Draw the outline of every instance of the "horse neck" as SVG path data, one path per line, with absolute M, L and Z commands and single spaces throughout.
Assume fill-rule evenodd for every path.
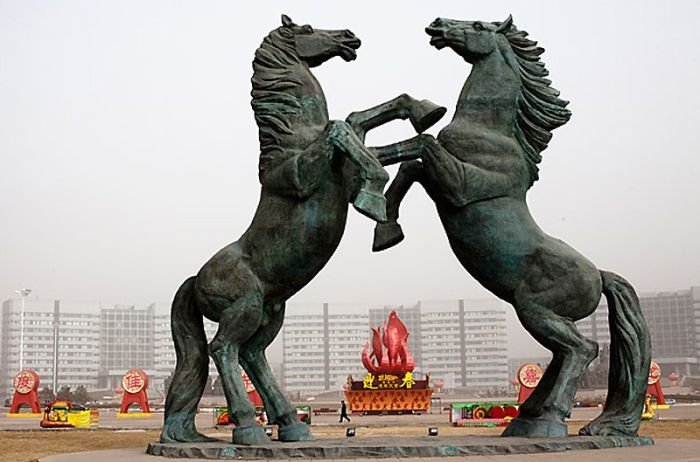
M 499 50 L 495 50 L 484 58 L 475 63 L 461 91 L 454 118 L 464 122 L 486 126 L 492 129 L 502 129 L 506 134 L 510 134 L 512 126 L 515 121 L 517 97 L 519 90 L 520 80 Z
M 305 63 L 298 63 L 292 70 L 293 75 L 302 83 L 293 90 L 294 95 L 298 98 L 301 105 L 299 116 L 299 121 L 305 125 L 319 125 L 325 127 L 329 120 L 327 105 L 324 93 L 320 84 Z

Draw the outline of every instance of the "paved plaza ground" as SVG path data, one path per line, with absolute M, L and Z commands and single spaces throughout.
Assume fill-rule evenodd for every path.
M 416 415 L 370 415 L 366 416 L 353 414 L 351 416 L 353 426 L 399 426 L 409 423 L 417 425 L 430 425 L 449 422 L 449 411 L 431 412 Z M 149 418 L 116 418 L 116 410 L 101 410 L 99 428 L 108 429 L 161 429 L 163 413 L 155 413 Z M 700 404 L 677 404 L 666 410 L 658 411 L 661 419 L 680 420 L 700 420 Z M 0 416 L 0 430 L 15 429 L 38 429 L 39 418 L 8 418 L 4 412 Z M 574 408 L 570 421 L 586 421 L 591 420 L 601 412 L 601 408 Z M 317 416 L 312 416 L 312 422 L 314 426 L 323 426 L 334 425 L 338 423 L 338 414 L 322 414 Z M 199 413 L 196 420 L 198 428 L 205 429 L 213 427 L 214 421 L 213 411 L 205 411 Z

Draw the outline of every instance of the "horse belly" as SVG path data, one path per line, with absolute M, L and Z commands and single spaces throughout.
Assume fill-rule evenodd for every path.
M 526 209 L 510 206 L 515 199 L 502 198 L 475 203 L 466 207 L 438 210 L 450 244 L 456 256 L 465 269 L 486 288 L 502 299 L 511 302 L 513 294 L 521 281 L 527 265 L 526 256 L 534 252 L 544 239 L 544 235 L 531 218 Z
M 283 299 L 292 295 L 308 283 L 325 265 L 338 247 L 343 234 L 347 218 L 348 202 L 344 190 L 327 189 L 322 187 L 316 194 L 302 202 L 293 200 L 272 204 L 253 229 L 246 233 L 247 247 L 251 248 L 251 263 L 265 284 L 270 295 Z

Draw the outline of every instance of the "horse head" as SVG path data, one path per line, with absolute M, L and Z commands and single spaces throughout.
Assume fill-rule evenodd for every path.
M 296 25 L 287 15 L 282 15 L 282 24 L 281 33 L 294 38 L 295 47 L 298 57 L 310 67 L 316 67 L 336 56 L 340 56 L 346 61 L 353 61 L 356 57 L 356 50 L 361 46 L 361 41 L 349 30 L 330 30 L 316 29 L 308 25 Z
M 430 43 L 438 49 L 441 49 L 448 46 L 468 62 L 472 63 L 490 54 L 497 49 L 499 37 L 510 30 L 512 23 L 512 15 L 507 18 L 503 23 L 494 23 L 478 21 L 465 21 L 441 18 L 434 20 L 425 30 L 431 37 Z

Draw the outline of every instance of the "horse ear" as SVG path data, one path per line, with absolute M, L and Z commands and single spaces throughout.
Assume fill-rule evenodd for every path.
M 288 15 L 282 14 L 281 18 L 282 24 L 283 26 L 287 27 L 291 27 L 295 24 L 294 23 Z
M 507 32 L 511 28 L 513 21 L 512 15 L 509 14 L 508 18 L 498 26 L 495 32 L 499 33 L 503 33 Z

